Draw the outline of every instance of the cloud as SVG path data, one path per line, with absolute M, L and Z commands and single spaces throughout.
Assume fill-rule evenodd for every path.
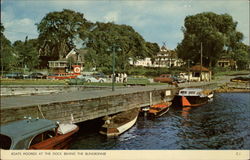
M 243 0 L 235 1 L 231 1 L 222 0 L 218 1 L 198 0 L 181 0 L 177 1 L 167 0 L 135 0 L 137 1 L 129 0 L 118 1 L 114 0 L 74 0 L 70 1 L 66 0 L 48 0 L 44 1 L 30 0 L 10 0 L 8 1 L 4 1 L 1 13 L 2 21 L 9 26 L 7 29 L 22 32 L 27 32 L 31 34 L 37 34 L 34 24 L 39 22 L 47 13 L 55 11 L 60 11 L 65 8 L 74 10 L 83 13 L 86 19 L 96 23 L 96 21 L 103 22 L 107 22 L 114 21 L 114 23 L 131 25 L 138 32 L 148 41 L 152 42 L 156 42 L 161 45 L 162 41 L 167 41 L 171 45 L 170 48 L 175 48 L 178 42 L 181 42 L 183 35 L 180 29 L 184 24 L 184 20 L 186 16 L 195 14 L 207 11 L 211 11 L 219 14 L 228 13 L 233 16 L 233 19 L 238 22 L 238 30 L 244 33 L 245 37 L 244 42 L 249 44 L 249 2 Z M 19 35 L 12 35 L 12 39 L 17 39 Z M 24 34 L 20 34 L 22 40 Z
M 110 11 L 112 12 L 108 12 L 104 17 L 104 22 L 117 22 L 119 19 L 119 13 L 116 11 Z
M 2 12 L 2 16 L 3 16 L 2 22 L 5 28 L 4 34 L 8 37 L 9 40 L 13 42 L 17 40 L 24 40 L 27 35 L 30 38 L 36 38 L 38 35 L 35 23 L 32 19 L 27 18 L 19 19 L 13 19 L 13 15 L 11 11 L 9 9 L 9 12 Z

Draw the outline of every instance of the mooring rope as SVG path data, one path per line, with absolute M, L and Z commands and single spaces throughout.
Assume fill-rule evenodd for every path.
M 38 109 L 40 112 L 43 118 L 45 119 L 45 117 L 42 112 L 40 106 L 41 105 L 38 105 Z

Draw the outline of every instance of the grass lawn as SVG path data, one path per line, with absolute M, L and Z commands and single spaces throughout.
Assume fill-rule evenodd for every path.
M 58 80 L 40 79 L 36 79 L 38 80 L 32 79 L 1 79 L 1 85 L 79 85 L 103 86 L 112 86 L 112 83 L 93 83 L 95 82 L 90 83 L 84 82 L 80 80 L 73 79 L 69 80 Z M 129 78 L 127 83 L 127 85 L 166 85 L 166 83 L 150 83 L 148 79 L 144 78 Z M 122 86 L 126 85 L 126 84 L 120 83 L 115 83 L 115 86 Z
M 238 76 L 242 75 L 246 75 L 250 73 L 249 72 L 248 70 L 245 70 L 241 71 L 231 71 L 217 72 L 213 75 L 216 77 L 217 76 L 235 76 L 240 75 Z
M 64 80 L 54 80 L 40 79 L 34 80 L 36 79 L 1 79 L 1 85 L 65 85 L 66 83 L 66 81 Z

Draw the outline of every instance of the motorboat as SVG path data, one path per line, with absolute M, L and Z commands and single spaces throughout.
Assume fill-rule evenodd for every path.
M 186 88 L 179 90 L 179 91 L 177 95 L 174 99 L 175 105 L 186 107 L 184 106 L 200 106 L 207 103 L 213 99 L 213 92 L 211 90 L 207 90 L 200 88 Z
M 127 111 L 121 112 L 117 114 L 110 116 L 106 116 L 102 119 L 105 121 L 101 128 L 100 133 L 107 136 L 108 137 L 113 137 L 118 136 L 123 133 L 129 129 L 135 124 L 139 114 L 139 108 L 135 108 Z
M 173 103 L 171 102 L 163 102 L 158 104 L 152 105 L 151 105 L 148 111 L 148 116 L 151 117 L 159 117 L 168 112 L 171 104 Z
M 79 129 L 78 125 L 73 124 L 61 123 L 51 120 L 45 119 L 33 118 L 29 117 L 22 120 L 11 122 L 0 126 L 1 149 L 37 149 L 41 150 L 46 149 L 67 149 L 69 146 L 73 136 Z

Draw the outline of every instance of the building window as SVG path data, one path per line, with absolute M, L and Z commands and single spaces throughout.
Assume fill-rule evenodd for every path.
M 195 77 L 200 77 L 200 72 L 193 72 L 192 76 Z

